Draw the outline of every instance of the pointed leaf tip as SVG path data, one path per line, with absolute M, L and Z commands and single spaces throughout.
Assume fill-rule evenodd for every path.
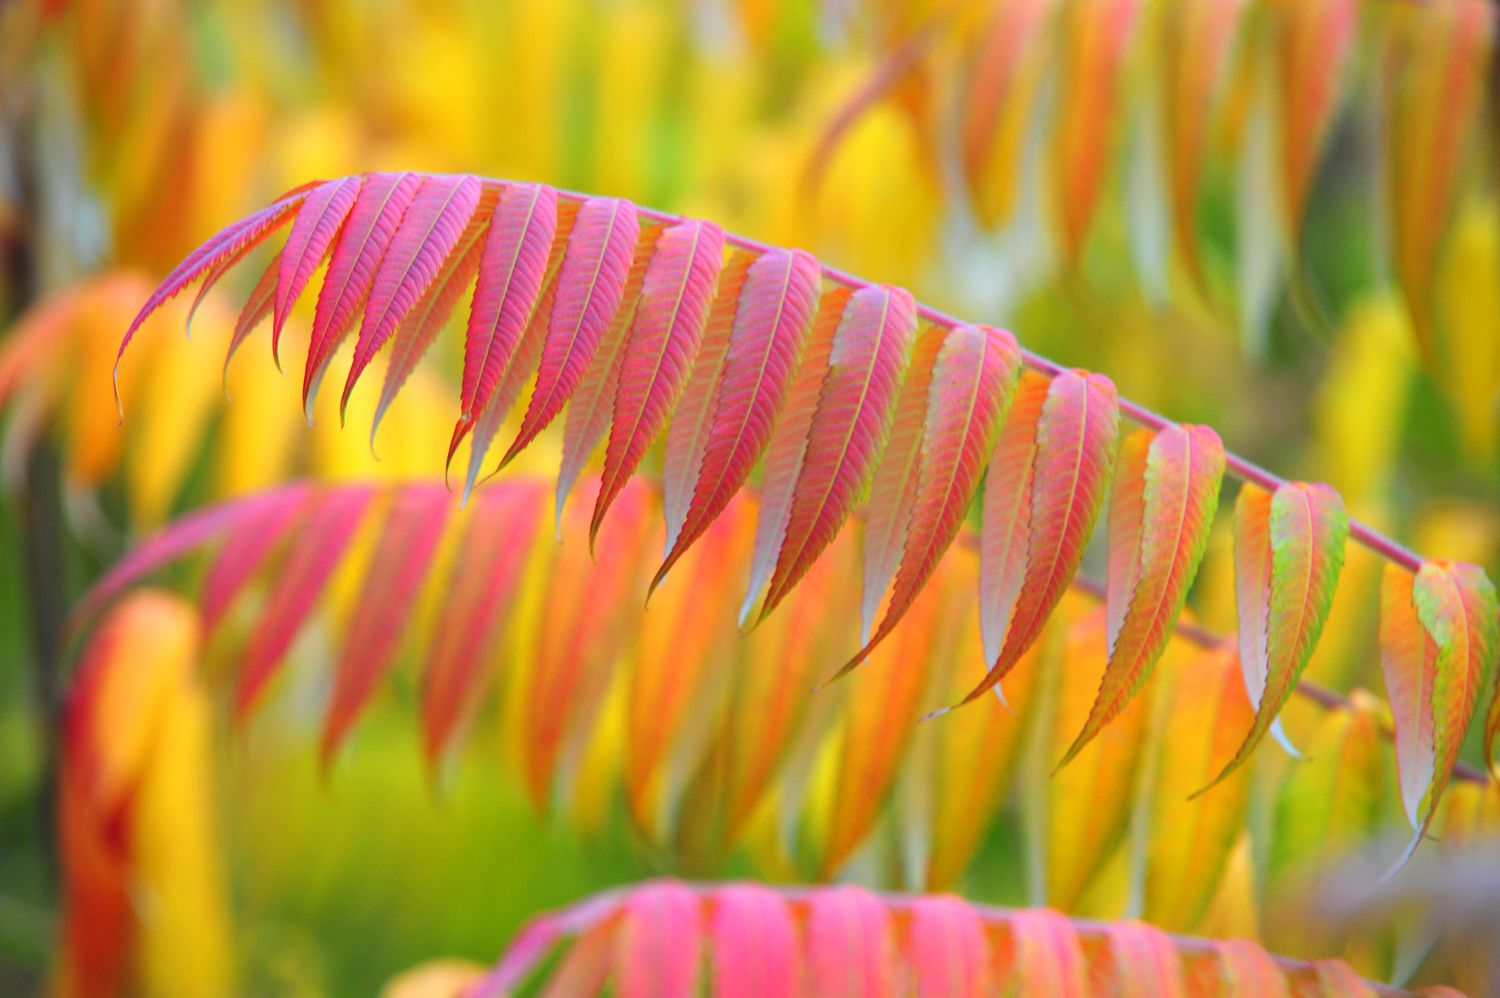
M 684 221 L 668 227 L 660 238 L 646 270 L 621 361 L 601 485 L 590 527 L 591 538 L 597 533 L 603 517 L 662 429 L 682 394 L 689 370 L 698 355 L 723 260 L 723 233 L 715 224 L 697 221 Z
M 960 529 L 987 462 L 993 452 L 1022 362 L 1016 341 L 1009 332 L 988 327 L 961 326 L 942 336 L 929 378 L 920 378 L 920 444 L 912 496 L 900 540 L 899 565 L 894 569 L 895 585 L 879 628 L 841 671 L 841 676 L 859 664 L 891 632 L 916 599 Z M 898 402 L 898 419 L 904 411 Z M 883 578 L 875 586 L 884 589 Z
M 762 619 L 774 610 L 838 533 L 872 479 L 875 461 L 886 442 L 893 419 L 896 399 L 911 353 L 917 324 L 915 304 L 907 291 L 889 286 L 871 286 L 854 291 L 833 336 L 824 377 L 806 437 L 806 445 L 786 521 L 785 533 L 760 613 Z
M 1250 483 L 1241 488 L 1234 515 L 1237 608 L 1239 612 L 1239 663 L 1249 701 L 1257 710 L 1243 744 L 1213 783 L 1218 782 L 1245 763 L 1268 731 L 1294 756 L 1298 755 L 1279 724 L 1279 712 L 1294 689 L 1319 638 L 1328 616 L 1344 557 L 1349 522 L 1340 496 L 1328 486 L 1288 482 L 1271 494 Z
M 1034 375 L 1023 378 L 1017 393 L 1017 403 L 997 441 L 986 498 L 981 540 L 981 617 L 987 648 L 998 644 L 1000 649 L 984 679 L 962 702 L 973 702 L 1005 676 L 1036 641 L 1078 568 L 1100 510 L 1115 455 L 1119 416 L 1118 399 L 1113 383 L 1102 375 L 1069 369 L 1044 384 Z
M 1206 548 L 1226 461 L 1221 440 L 1210 427 L 1173 425 L 1159 431 L 1141 430 L 1133 435 L 1112 500 L 1106 594 L 1109 648 L 1108 661 L 1093 708 L 1079 734 L 1058 765 L 1064 765 L 1126 706 L 1150 673 L 1166 647 Z

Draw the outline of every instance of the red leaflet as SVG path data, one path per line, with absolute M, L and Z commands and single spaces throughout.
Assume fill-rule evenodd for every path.
M 1096 701 L 1079 735 L 1059 765 L 1063 765 L 1119 713 L 1141 685 L 1164 651 L 1206 548 L 1225 464 L 1223 445 L 1214 430 L 1204 426 L 1171 426 L 1157 433 L 1149 444 L 1139 499 L 1129 476 L 1117 481 L 1114 501 L 1132 512 L 1139 501 L 1141 512 L 1138 544 L 1133 530 L 1110 538 L 1107 596 L 1110 635 L 1109 658 Z M 1131 574 L 1122 566 L 1134 562 L 1134 590 L 1122 590 L 1116 583 Z M 1111 527 L 1118 521 L 1112 509 Z
M 579 386 L 605 332 L 620 309 L 640 228 L 635 204 L 622 199 L 590 198 L 580 207 L 558 277 L 558 294 L 549 320 L 535 388 L 517 436 L 500 463 L 504 466 L 553 420 Z
M 361 373 L 440 274 L 479 205 L 481 182 L 474 176 L 432 176 L 423 180 L 405 213 L 376 272 L 341 401 L 341 422 L 346 411 L 349 396 Z
M 235 719 L 243 721 L 258 702 L 259 696 L 279 665 L 301 625 L 313 609 L 322 590 L 361 521 L 374 491 L 370 487 L 358 486 L 325 491 L 314 502 L 279 574 L 278 585 L 272 590 L 247 643 L 242 660 L 235 698 Z
M 303 392 L 304 407 L 310 420 L 312 400 L 333 353 L 351 329 L 356 315 L 368 297 L 378 268 L 406 210 L 423 181 L 419 175 L 407 173 L 368 175 L 334 247 L 317 305 L 304 375 Z
M 388 671 L 447 520 L 450 500 L 446 490 L 432 486 L 409 486 L 398 491 L 393 498 L 369 566 L 367 578 L 349 622 L 321 740 L 321 758 L 326 766 L 374 689 Z
M 1034 642 L 1076 571 L 1096 520 L 1114 458 L 1118 429 L 1118 405 L 1113 383 L 1101 375 L 1076 370 L 1063 372 L 1052 380 L 1037 423 L 1035 451 L 1033 456 L 1026 567 L 1000 652 L 983 681 L 962 701 L 967 704 L 985 693 L 1007 673 Z M 1013 440 L 1006 445 L 1019 455 L 1022 444 Z M 1018 487 L 1012 478 L 1006 492 L 1013 496 Z M 1006 532 L 1003 518 L 995 526 L 1002 533 Z
M 770 440 L 772 428 L 786 398 L 817 305 L 820 268 L 816 260 L 804 252 L 770 249 L 751 264 L 741 291 L 739 307 L 731 333 L 705 447 L 683 523 L 651 587 L 658 586 L 668 570 L 720 514 L 743 485 Z
M 117 356 L 116 366 L 133 336 L 145 319 L 192 282 L 209 273 L 221 273 L 225 260 L 237 260 L 288 221 L 307 196 L 307 187 L 296 189 L 270 205 L 231 225 L 211 237 L 185 258 L 149 297 L 131 323 L 122 339 Z
M 204 634 L 211 634 L 237 595 L 255 574 L 304 511 L 310 500 L 310 490 L 305 485 L 296 485 L 280 492 L 278 501 L 259 506 L 243 514 L 233 526 L 215 558 L 209 565 L 202 584 L 200 605 Z
M 515 595 L 531 547 L 538 506 L 534 488 L 517 488 L 486 493 L 474 511 L 455 559 L 442 608 L 431 632 L 432 645 L 423 677 L 422 703 L 425 751 L 429 765 L 437 763 L 461 724 L 483 697 L 489 677 L 484 665 Z
M 551 187 L 537 184 L 511 184 L 503 192 L 484 243 L 479 267 L 481 276 L 473 301 L 466 336 L 460 415 L 449 449 L 449 462 L 456 447 L 482 414 L 523 334 L 541 292 L 547 259 L 557 226 L 556 193 Z
M 824 294 L 819 301 L 808 348 L 798 367 L 784 416 L 771 439 L 767 452 L 759 502 L 760 508 L 755 549 L 747 592 L 739 613 L 741 625 L 772 574 L 784 540 L 796 483 L 802 469 L 810 427 L 826 375 L 834 338 L 853 295 L 851 288 L 839 286 Z
M 253 330 L 270 312 L 281 256 L 280 252 L 270 261 L 239 314 L 226 353 L 224 368 L 226 380 L 229 362 L 238 348 Z
M 419 361 L 453 312 L 459 299 L 470 286 L 478 267 L 483 237 L 488 229 L 498 194 L 493 188 L 487 187 L 481 191 L 479 204 L 437 276 L 396 329 L 390 360 L 372 421 L 370 436 L 372 451 L 376 432 L 387 410 Z
M 328 255 L 354 204 L 364 181 L 363 176 L 350 176 L 323 183 L 309 193 L 294 221 L 281 255 L 276 285 L 273 316 L 272 351 L 279 367 L 279 340 L 287 318 L 321 261 Z
M 816 995 L 873 998 L 895 994 L 893 961 L 894 949 L 889 915 L 880 900 L 867 890 L 851 885 L 816 891 L 807 900 L 806 956 L 808 967 L 808 993 Z
M 466 503 L 473 490 L 490 445 L 525 384 L 537 367 L 557 288 L 556 279 L 578 209 L 577 202 L 566 201 L 558 206 L 554 236 L 548 255 L 541 292 L 518 341 L 506 362 L 496 387 L 474 427 L 463 496 Z
M 907 959 L 911 965 L 916 994 L 933 998 L 944 996 L 970 996 L 976 998 L 993 993 L 990 963 L 990 951 L 981 919 L 973 907 L 960 899 L 952 896 L 930 896 L 914 899 L 911 905 Z
M 895 585 L 884 619 L 872 638 L 840 672 L 851 670 L 893 629 L 935 571 L 939 560 L 956 535 L 979 483 L 984 463 L 994 448 L 1020 365 L 1020 351 L 1011 333 L 988 327 L 964 326 L 952 330 L 945 339 L 933 373 L 916 478 L 916 489 Z
M 1037 426 L 1051 386 L 1050 379 L 1036 371 L 1023 371 L 991 457 L 985 481 L 980 538 L 980 605 L 981 627 L 986 663 L 997 662 L 1025 576 L 1028 545 Z
M 711 900 L 711 932 L 714 951 L 713 993 L 721 998 L 790 998 L 801 993 L 799 943 L 794 923 L 785 903 L 771 890 L 751 884 L 731 884 L 717 890 Z
M 698 966 L 702 944 L 702 923 L 697 896 L 680 885 L 665 881 L 635 889 L 626 905 L 624 921 L 619 931 L 616 959 L 616 983 L 620 998 L 688 998 L 698 993 Z
M 868 642 L 880 607 L 901 560 L 916 497 L 920 459 L 924 445 L 923 437 L 933 376 L 948 330 L 929 326 L 919 330 L 913 352 L 898 398 L 890 433 L 875 470 L 865 511 L 862 549 L 863 573 L 860 613 L 860 642 Z
M 650 226 L 642 230 L 636 244 L 622 295 L 622 304 L 607 329 L 572 398 L 565 424 L 562 459 L 559 471 L 556 499 L 556 516 L 559 521 L 567 496 L 595 447 L 607 428 L 618 385 L 627 333 L 634 315 L 647 270 L 663 230 L 660 226 Z
M 666 535 L 664 555 L 672 549 L 683 525 L 708 443 L 709 421 L 719 393 L 731 334 L 741 302 L 742 290 L 754 257 L 741 251 L 734 251 L 718 277 L 718 284 L 697 356 L 690 369 L 682 395 L 671 415 L 663 458 L 662 488 Z
M 899 387 L 908 362 L 916 326 L 915 304 L 907 291 L 889 286 L 861 288 L 852 295 L 834 338 L 793 497 L 784 538 L 761 613 L 761 620 L 778 605 L 839 530 L 870 483 L 874 463 L 887 438 Z
M 607 510 L 664 425 L 682 390 L 689 368 L 697 354 L 723 258 L 723 232 L 714 224 L 693 220 L 672 225 L 661 237 L 647 270 L 622 360 L 600 491 L 590 527 L 591 544 Z

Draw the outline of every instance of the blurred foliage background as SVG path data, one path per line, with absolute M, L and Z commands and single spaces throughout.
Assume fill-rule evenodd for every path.
M 51 799 L 57 779 L 63 612 L 139 530 L 199 504 L 305 474 L 336 479 L 434 475 L 447 433 L 443 387 L 457 377 L 456 336 L 421 368 L 372 456 L 360 431 L 339 432 L 330 407 L 306 431 L 290 384 L 260 355 L 239 359 L 220 390 L 219 358 L 243 285 L 207 299 L 190 342 L 160 330 L 125 364 L 129 421 L 117 428 L 108 375 L 118 337 L 154 282 L 208 234 L 304 180 L 374 169 L 453 170 L 540 181 L 709 218 L 742 235 L 809 249 L 828 265 L 909 287 L 918 298 L 972 320 L 1008 326 L 1035 352 L 1111 375 L 1123 394 L 1178 419 L 1211 422 L 1234 450 L 1284 475 L 1334 484 L 1355 514 L 1425 553 L 1500 568 L 1500 241 L 1489 104 L 1491 19 L 1482 3 L 1202 3 L 712 0 L 510 0 L 506 2 L 13 0 L 0 10 L 0 402 L 5 406 L 0 574 L 0 990 L 38 986 L 50 973 L 59 914 Z M 422 768 L 408 683 L 378 698 L 352 752 L 325 778 L 316 761 L 317 680 L 295 681 L 249 728 L 208 738 L 237 962 L 249 992 L 368 993 L 403 968 L 444 953 L 486 960 L 529 913 L 671 865 L 638 842 L 617 799 L 599 800 L 591 822 L 538 815 L 494 760 L 499 740 L 479 734 L 436 787 Z M 1332 620 L 1307 675 L 1337 690 L 1378 686 L 1374 647 L 1378 562 L 1353 547 Z M 967 896 L 1014 904 L 1028 900 L 1015 845 L 1022 814 L 993 824 L 959 885 Z M 1192 598 L 1200 621 L 1227 632 L 1234 627 L 1228 531 L 1222 529 Z M 1024 7 L 1044 24 L 1019 57 L 994 51 Z M 1255 915 L 1234 915 L 1229 899 L 1199 928 L 1254 932 Z M 1212 27 L 1180 12 L 1231 10 L 1224 51 L 1214 56 Z M 1320 722 L 1304 703 L 1287 724 L 1301 745 Z M 766 872 L 751 856 L 735 855 L 720 873 Z M 317 640 L 298 647 L 298 670 L 316 673 Z M 1366 972 L 1389 970 L 1390 953 L 1369 956 Z M 1295 61 L 1300 29 L 1315 56 Z M 1212 65 L 1199 79 L 1188 51 Z

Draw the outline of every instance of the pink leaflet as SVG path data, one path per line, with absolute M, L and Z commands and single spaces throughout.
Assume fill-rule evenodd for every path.
M 840 529 L 870 481 L 876 458 L 886 442 L 899 386 L 907 365 L 916 328 L 915 304 L 907 291 L 889 286 L 863 288 L 854 293 L 834 339 L 824 382 L 808 435 L 806 451 L 794 494 L 786 533 L 761 613 L 762 618 L 778 605 Z
M 201 587 L 200 610 L 205 634 L 211 634 L 237 595 L 256 573 L 302 515 L 309 503 L 310 490 L 305 486 L 292 486 L 282 492 L 283 500 L 255 508 L 236 522 L 207 570 Z
M 809 993 L 819 995 L 869 996 L 877 998 L 894 994 L 893 944 L 889 913 L 876 895 L 860 887 L 842 886 L 814 891 L 807 899 L 806 955 Z
M 449 458 L 483 412 L 523 334 L 542 289 L 546 263 L 557 225 L 557 201 L 554 189 L 540 184 L 512 184 L 503 191 L 484 244 L 479 267 L 480 279 L 473 299 L 466 336 L 460 415 L 449 449 Z
M 731 333 L 702 459 L 683 523 L 651 586 L 659 585 L 666 573 L 723 511 L 742 486 L 771 439 L 773 426 L 791 387 L 792 376 L 817 309 L 820 268 L 816 260 L 804 252 L 772 249 L 751 263 L 740 296 L 740 305 Z
M 703 931 L 699 900 L 691 891 L 676 883 L 660 882 L 635 889 L 625 904 L 625 917 L 619 933 L 616 955 L 616 984 L 621 998 L 688 998 L 698 993 L 698 969 Z
M 227 227 L 208 239 L 181 262 L 148 298 L 129 326 L 121 341 L 116 363 L 143 322 L 162 305 L 204 274 L 217 271 L 226 259 L 237 259 L 287 222 L 306 197 L 306 188 L 297 188 L 270 205 Z
M 440 175 L 425 178 L 411 201 L 376 272 L 341 401 L 341 421 L 346 413 L 349 396 L 362 372 L 441 273 L 479 205 L 481 185 L 477 177 Z
M 237 720 L 244 721 L 257 704 L 266 684 L 272 678 L 301 626 L 315 606 L 324 587 L 363 518 L 374 492 L 369 486 L 352 486 L 328 490 L 317 496 L 290 549 L 290 555 L 279 576 L 279 585 L 271 592 L 244 650 L 235 697 L 234 713 Z
M 279 346 L 280 336 L 290 312 L 319 264 L 329 254 L 360 191 L 365 178 L 356 175 L 325 182 L 309 193 L 293 224 L 283 249 L 277 278 L 273 311 L 272 351 L 279 365 Z
M 599 344 L 621 306 L 632 256 L 640 231 L 635 204 L 622 199 L 590 198 L 580 208 L 558 278 L 558 295 L 549 320 L 535 387 L 516 439 L 501 461 L 503 467 L 555 418 L 580 384 Z
M 684 386 L 688 371 L 699 349 L 723 255 L 723 232 L 711 223 L 693 220 L 674 224 L 662 234 L 647 270 L 623 355 L 600 490 L 590 528 L 591 544 L 611 504 L 663 427 Z
M 317 304 L 304 374 L 303 389 L 304 408 L 310 420 L 312 401 L 334 351 L 351 330 L 355 318 L 369 296 L 376 273 L 405 212 L 422 183 L 422 176 L 413 173 L 369 174 L 336 241 Z
M 731 884 L 715 891 L 710 900 L 712 912 L 710 929 L 714 948 L 713 993 L 724 998 L 791 998 L 799 993 L 799 943 L 795 926 L 785 903 L 772 891 L 754 884 Z

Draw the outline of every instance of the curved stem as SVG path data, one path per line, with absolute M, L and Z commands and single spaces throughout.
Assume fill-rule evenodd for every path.
M 1351 518 L 1349 522 L 1349 534 L 1352 539 L 1383 558 L 1413 573 L 1419 570 L 1424 561 L 1421 555 L 1360 520 Z M 1226 451 L 1226 472 L 1239 479 L 1272 492 L 1285 483 L 1285 479 L 1239 455 Z M 1136 423 L 1156 431 L 1175 424 L 1173 420 L 1123 397 L 1119 404 L 1122 413 Z M 931 306 L 918 303 L 917 311 L 920 318 L 936 326 L 950 329 L 966 324 L 964 320 Z M 1049 377 L 1055 377 L 1068 368 L 1022 347 L 1022 357 L 1026 366 Z M 823 265 L 822 276 L 833 282 L 856 290 L 873 286 L 872 282 L 837 268 Z M 751 253 L 764 253 L 774 247 L 759 240 L 726 232 L 724 237 L 727 244 Z M 685 217 L 644 207 L 638 207 L 639 215 L 664 224 L 676 223 Z M 584 200 L 587 196 L 577 192 L 559 191 L 562 196 Z

